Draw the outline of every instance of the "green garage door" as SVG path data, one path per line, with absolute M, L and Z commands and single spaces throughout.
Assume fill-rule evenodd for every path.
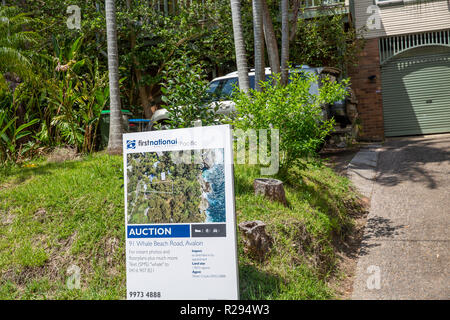
M 444 54 L 425 55 L 398 58 L 387 63 L 382 69 L 382 90 L 385 136 L 399 136 L 450 132 L 450 53 Z

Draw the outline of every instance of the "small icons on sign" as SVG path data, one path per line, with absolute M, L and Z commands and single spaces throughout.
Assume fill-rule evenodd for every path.
M 194 225 L 191 225 L 191 231 L 192 237 L 226 237 L 226 224 L 198 224 Z

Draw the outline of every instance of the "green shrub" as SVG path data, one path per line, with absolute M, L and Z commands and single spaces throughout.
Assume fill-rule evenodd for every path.
M 290 77 L 291 82 L 285 86 L 274 86 L 270 80 L 262 83 L 262 93 L 251 89 L 249 95 L 242 92 L 237 92 L 233 95 L 233 99 L 236 104 L 237 116 L 232 123 L 235 128 L 246 130 L 251 129 L 278 129 L 280 137 L 280 164 L 286 166 L 303 157 L 314 155 L 333 127 L 333 120 L 324 120 L 321 105 L 342 99 L 346 95 L 345 86 L 349 84 L 347 80 L 340 83 L 332 82 L 327 79 L 323 79 L 317 95 L 310 93 L 310 86 L 317 81 L 317 77 L 302 73 L 292 73 Z
M 33 133 L 28 128 L 34 125 L 40 120 L 34 119 L 28 122 L 18 125 L 18 117 L 14 115 L 17 113 L 14 107 L 11 106 L 7 109 L 0 109 L 0 164 L 7 162 L 15 163 L 28 149 L 18 145 L 18 140 L 19 140 Z
M 182 128 L 193 127 L 195 121 L 201 120 L 203 126 L 218 124 L 220 117 L 216 112 L 218 107 L 210 108 L 211 99 L 207 92 L 208 84 L 206 80 L 206 76 L 201 65 L 193 63 L 185 56 L 177 60 L 171 62 L 164 73 L 163 82 L 161 90 L 163 94 L 162 100 L 165 104 L 165 108 L 170 112 L 169 128 Z

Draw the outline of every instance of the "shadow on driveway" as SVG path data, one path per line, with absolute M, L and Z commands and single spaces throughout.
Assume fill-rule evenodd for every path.
M 405 225 L 394 225 L 393 221 L 389 219 L 378 216 L 375 216 L 368 219 L 366 225 L 364 235 L 360 247 L 359 256 L 363 256 L 368 254 L 370 250 L 374 247 L 380 246 L 380 243 L 374 241 L 382 239 L 392 239 L 396 236 L 400 235 L 402 233 L 398 230 L 404 229 Z
M 442 164 L 444 169 L 444 162 L 450 161 L 450 134 L 445 134 L 436 139 L 436 136 L 421 136 L 405 138 L 394 138 L 389 140 L 384 146 L 378 167 L 377 184 L 388 186 L 395 186 L 405 181 L 409 181 L 421 183 L 425 182 L 428 189 L 436 189 L 437 185 L 435 177 L 435 174 L 450 174 L 447 170 L 437 172 L 423 169 L 430 163 L 438 163 Z

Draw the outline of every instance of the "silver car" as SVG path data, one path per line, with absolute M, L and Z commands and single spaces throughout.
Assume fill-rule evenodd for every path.
M 230 115 L 236 111 L 235 104 L 231 99 L 235 87 L 238 86 L 238 72 L 236 71 L 223 76 L 213 79 L 209 84 L 208 92 L 212 98 L 210 105 L 211 108 L 218 107 L 217 114 Z M 290 73 L 297 72 L 307 73 L 318 78 L 319 79 L 322 74 L 332 75 L 332 78 L 337 79 L 340 73 L 339 69 L 329 68 L 314 68 L 306 65 L 302 65 L 290 70 Z M 165 125 L 164 125 L 170 118 L 170 114 L 166 109 L 162 108 L 155 112 L 150 122 L 150 127 L 154 128 L 156 124 L 161 124 L 160 128 L 164 129 Z M 310 93 L 314 95 L 319 94 L 319 81 L 315 81 L 310 88 Z M 253 68 L 249 73 L 250 88 L 255 89 L 255 72 Z M 270 68 L 266 68 L 265 71 L 266 81 L 270 80 L 272 73 Z M 329 111 L 324 108 L 323 113 L 324 120 L 328 118 Z

